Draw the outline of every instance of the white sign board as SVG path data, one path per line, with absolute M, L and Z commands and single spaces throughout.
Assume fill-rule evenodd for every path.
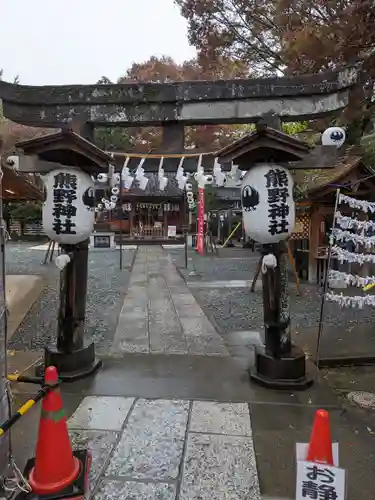
M 168 226 L 168 237 L 176 237 L 176 226 Z
M 296 499 L 297 500 L 345 500 L 346 494 L 346 473 L 344 469 L 339 468 L 327 465 L 298 460 L 297 463 Z

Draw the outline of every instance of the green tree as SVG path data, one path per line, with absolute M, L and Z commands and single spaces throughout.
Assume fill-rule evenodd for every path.
M 132 137 L 127 131 L 120 127 L 96 127 L 94 130 L 94 143 L 100 148 L 108 151 L 119 150 L 128 151 L 133 149 L 134 142 Z
M 121 127 L 96 127 L 94 130 L 94 141 L 97 146 L 102 149 L 108 151 L 115 150 L 119 150 L 128 151 L 133 149 L 134 143 L 133 136 L 129 134 L 128 130 Z M 111 80 L 105 76 L 102 76 L 97 83 L 99 85 L 110 85 L 114 83 Z
M 42 220 L 42 207 L 40 203 L 32 202 L 21 202 L 17 203 L 12 203 L 10 207 L 10 213 L 11 219 L 20 223 L 21 231 L 22 236 L 25 231 L 27 224 L 37 223 Z

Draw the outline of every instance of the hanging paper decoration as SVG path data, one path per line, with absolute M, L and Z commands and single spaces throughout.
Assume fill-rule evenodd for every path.
M 339 197 L 338 203 L 341 204 L 345 204 L 350 206 L 350 207 L 354 209 L 361 210 L 366 213 L 370 212 L 371 213 L 375 213 L 375 202 L 371 202 L 364 200 L 360 200 L 350 197 L 349 196 L 340 194 Z
M 373 221 L 365 220 L 361 221 L 351 217 L 342 215 L 338 210 L 336 216 L 336 221 L 337 225 L 344 229 L 350 229 L 359 231 L 363 231 L 367 232 L 367 231 L 371 230 L 375 232 L 375 222 Z
M 275 243 L 287 239 L 293 231 L 295 223 L 295 205 L 293 197 L 293 179 L 290 172 L 286 169 L 278 165 L 261 163 L 256 165 L 246 173 L 242 181 L 241 194 L 241 199 L 243 214 L 244 228 L 247 236 L 259 243 L 264 244 Z
M 159 189 L 162 191 L 164 191 L 168 183 L 168 179 L 166 176 L 165 178 L 163 166 L 164 159 L 163 156 L 160 160 L 158 172 L 159 185 Z
M 112 177 L 112 182 L 113 188 L 111 189 L 119 189 L 114 186 L 118 186 L 120 183 L 121 177 L 119 173 L 114 173 Z
M 338 242 L 351 242 L 355 244 L 359 244 L 364 246 L 365 248 L 370 249 L 375 245 L 375 236 L 368 236 L 364 234 L 364 231 L 362 231 L 362 234 L 358 234 L 345 230 L 334 228 L 332 231 L 332 235 L 334 239 Z
M 361 309 L 365 306 L 370 306 L 375 307 L 375 295 L 351 296 L 345 296 L 341 293 L 342 294 L 338 294 L 327 292 L 326 295 L 326 300 L 337 303 L 340 307 L 344 307 L 357 308 Z
M 349 251 L 341 248 L 336 245 L 332 246 L 332 255 L 334 255 L 340 263 L 348 262 L 349 263 L 357 263 L 361 265 L 368 263 L 375 263 L 375 254 L 369 254 L 371 253 L 366 254 L 354 252 Z
M 216 157 L 214 161 L 213 174 L 214 180 L 216 185 L 219 187 L 223 186 L 226 178 L 224 172 L 222 172 L 221 166 Z
M 345 262 L 350 263 L 355 263 L 360 265 L 369 264 L 375 264 L 375 254 L 369 253 L 364 253 L 357 250 L 360 248 L 365 249 L 372 249 L 375 245 L 375 237 L 368 232 L 374 233 L 375 223 L 372 221 L 360 220 L 356 217 L 351 217 L 342 215 L 339 209 L 334 214 L 333 225 L 330 239 L 331 253 L 341 264 Z M 329 291 L 324 296 L 329 301 L 334 302 L 342 307 L 361 308 L 365 306 L 375 306 L 375 295 L 346 296 Z M 329 269 L 328 272 L 328 284 L 332 284 L 332 280 L 339 280 L 347 285 L 361 287 L 365 290 L 375 285 L 375 276 L 361 276 Z M 338 190 L 337 197 L 337 206 L 344 204 L 349 206 L 354 210 L 359 210 L 365 213 L 373 213 L 375 210 L 375 204 L 364 200 L 358 200 L 348 196 L 340 194 Z M 339 243 L 351 242 L 353 246 L 353 252 L 340 247 Z
M 329 278 L 330 282 L 333 281 L 340 281 L 350 286 L 363 287 L 370 284 L 375 284 L 375 276 L 361 277 L 363 276 L 355 275 L 335 270 L 329 270 Z
M 94 184 L 90 176 L 81 170 L 73 168 L 62 168 L 57 170 L 54 170 L 45 175 L 41 176 L 46 188 L 46 199 L 43 205 L 43 225 L 44 231 L 50 239 L 61 244 L 75 244 L 86 240 L 93 231 L 94 223 L 95 206 L 94 193 Z
M 126 157 L 121 173 L 122 186 L 126 189 L 130 189 L 133 183 L 134 179 L 134 178 L 130 173 L 128 166 L 130 159 L 130 157 Z
M 145 190 L 147 186 L 149 180 L 144 174 L 143 163 L 144 165 L 145 159 L 146 158 L 142 158 L 136 170 L 135 177 L 139 184 L 139 188 L 142 190 Z
M 243 176 L 244 172 L 245 171 L 240 170 L 238 166 L 232 162 L 231 170 L 229 173 L 229 177 L 233 180 L 238 184 L 241 180 Z
M 196 205 L 194 199 L 193 187 L 191 183 L 186 183 L 186 195 L 188 203 L 189 209 L 190 211 L 194 210 L 194 209 Z

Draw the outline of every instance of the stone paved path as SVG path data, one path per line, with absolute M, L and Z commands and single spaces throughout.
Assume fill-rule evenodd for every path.
M 184 281 L 177 271 L 168 254 L 161 247 L 153 246 L 139 247 L 131 274 L 129 288 L 120 315 L 112 347 L 112 355 L 128 352 L 139 353 L 158 353 L 227 356 L 228 352 L 221 337 L 215 330 L 192 295 Z
M 89 446 L 94 456 L 90 477 L 90 489 L 96 500 L 129 499 L 188 500 L 199 499 L 261 500 L 248 405 L 199 401 L 169 400 L 154 400 L 114 397 L 85 397 L 69 421 L 69 425 L 73 444 L 76 448 Z

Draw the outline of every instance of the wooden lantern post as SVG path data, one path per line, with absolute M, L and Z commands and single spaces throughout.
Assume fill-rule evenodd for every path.
M 256 362 L 255 367 L 249 367 L 250 376 L 253 381 L 267 387 L 278 389 L 298 390 L 307 389 L 313 382 L 307 373 L 305 355 L 302 349 L 292 344 L 290 333 L 289 300 L 288 289 L 288 269 L 285 240 L 262 245 L 262 256 L 273 260 L 273 266 L 263 270 L 262 275 L 265 337 L 264 349 L 256 351 Z M 274 117 L 265 117 L 257 125 L 255 132 L 233 143 L 218 153 L 218 159 L 220 163 L 232 161 L 242 170 L 249 171 L 255 166 L 268 165 L 272 163 L 288 169 L 290 162 L 294 162 L 293 168 L 312 168 L 301 164 L 301 160 L 311 159 L 306 163 L 313 163 L 318 168 L 324 168 L 333 165 L 328 162 L 316 161 L 311 156 L 310 148 L 307 144 L 289 136 L 280 131 Z M 257 203 L 257 199 L 249 200 L 248 204 Z M 249 198 L 253 193 L 249 191 Z M 272 118 L 271 123 L 267 118 Z M 269 124 L 276 128 L 271 128 Z
M 62 269 L 60 277 L 60 301 L 58 313 L 56 345 L 45 345 L 44 365 L 38 368 L 38 374 L 42 374 L 45 366 L 55 365 L 62 380 L 76 380 L 87 376 L 95 372 L 101 366 L 101 361 L 96 358 L 94 342 L 85 344 L 84 334 L 87 290 L 88 266 L 88 249 L 89 239 L 72 244 L 61 244 L 62 251 L 70 258 L 66 266 Z M 19 170 L 28 173 L 46 174 L 66 168 L 84 172 L 90 175 L 96 175 L 101 172 L 108 172 L 112 158 L 94 145 L 69 129 L 17 144 L 17 148 L 19 152 Z

